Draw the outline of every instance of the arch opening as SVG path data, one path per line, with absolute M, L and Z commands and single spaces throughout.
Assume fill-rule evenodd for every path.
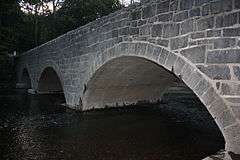
M 206 108 L 192 90 L 181 80 L 172 73 L 161 66 L 147 59 L 133 56 L 122 56 L 111 60 L 102 65 L 94 74 L 87 84 L 82 98 L 83 110 L 87 110 L 101 108 L 133 105 L 137 107 L 141 108 L 142 104 L 147 107 L 156 106 L 159 110 L 163 111 L 165 116 L 169 114 L 174 115 L 176 122 L 184 122 L 184 125 L 189 125 L 196 132 L 196 137 L 202 137 L 206 142 L 204 145 L 202 142 L 200 146 L 197 141 L 195 144 L 196 152 L 206 152 L 198 159 L 202 159 L 210 155 L 214 154 L 218 151 L 225 148 L 225 141 L 221 131 L 212 117 Z M 209 148 L 208 152 L 205 148 L 207 144 Z M 189 137 L 181 137 L 184 139 Z
M 63 88 L 61 82 L 61 81 L 55 70 L 51 67 L 46 67 L 48 68 L 45 68 L 41 75 L 40 79 L 39 79 L 37 92 L 40 94 L 62 94 L 63 92 Z
M 30 89 L 32 85 L 31 83 L 31 79 L 28 71 L 25 67 L 22 72 L 21 79 L 20 80 L 20 84 L 17 84 L 23 86 L 19 88 Z

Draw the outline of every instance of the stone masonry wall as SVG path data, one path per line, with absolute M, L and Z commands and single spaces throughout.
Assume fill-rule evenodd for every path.
M 142 42 L 159 46 L 168 51 L 184 57 L 191 63 L 197 67 L 201 73 L 203 73 L 210 82 L 216 92 L 230 109 L 232 114 L 236 120 L 232 125 L 228 131 L 232 138 L 231 145 L 235 143 L 234 152 L 240 154 L 240 80 L 240 0 L 145 0 L 140 4 L 136 4 L 96 20 L 75 30 L 69 32 L 45 44 L 33 49 L 18 57 L 18 77 L 21 78 L 23 68 L 27 68 L 29 72 L 32 82 L 32 88 L 37 90 L 39 78 L 44 69 L 49 66 L 54 68 L 61 80 L 68 105 L 77 107 L 84 90 L 84 86 L 94 73 L 93 67 L 102 57 L 103 52 L 119 44 L 127 42 Z M 232 120 L 229 115 L 225 115 L 225 120 L 229 122 Z

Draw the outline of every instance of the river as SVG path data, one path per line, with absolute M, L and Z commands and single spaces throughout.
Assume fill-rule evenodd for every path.
M 12 92 L 4 92 L 0 97 L 0 159 L 3 160 L 198 160 L 215 153 L 224 147 L 224 140 L 218 128 L 211 117 L 196 97 L 186 96 L 183 94 L 172 94 L 166 95 L 164 100 L 159 104 L 152 104 L 114 109 L 97 110 L 82 113 L 68 109 L 60 104 L 64 103 L 64 97 L 61 95 L 45 95 L 31 96 L 14 91 Z

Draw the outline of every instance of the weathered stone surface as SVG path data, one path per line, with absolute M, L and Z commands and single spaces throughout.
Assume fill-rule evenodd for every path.
M 209 51 L 207 55 L 207 63 L 238 63 L 240 60 L 240 50 L 236 49 L 231 49 L 229 50 L 223 50 Z
M 204 38 L 205 37 L 205 33 L 203 32 L 198 32 L 191 34 L 191 38 L 194 39 Z
M 138 11 L 133 11 L 131 14 L 131 18 L 132 20 L 136 20 L 141 19 L 141 10 L 136 10 Z
M 214 80 L 230 80 L 231 78 L 230 70 L 229 66 L 225 65 L 224 66 L 222 65 L 210 65 L 206 66 L 198 66 L 199 69 L 209 77 Z
M 224 48 L 233 47 L 236 45 L 236 39 L 234 38 L 217 38 L 219 39 L 215 39 L 214 42 L 214 49 Z
M 195 28 L 194 24 L 194 20 L 192 19 L 188 19 L 190 20 L 187 20 L 181 23 L 180 27 L 181 29 L 180 33 L 183 34 L 190 33 L 188 32 L 193 32 Z
M 152 26 L 152 36 L 155 37 L 161 37 L 162 35 L 162 26 L 163 28 L 162 24 L 156 24 Z
M 238 0 L 234 0 L 235 2 L 234 1 L 235 7 L 236 9 L 240 9 L 240 1 Z
M 167 1 L 162 2 L 157 5 L 157 11 L 158 15 L 159 13 L 163 13 L 168 12 L 170 8 L 169 9 L 170 4 L 170 0 L 165 0 Z
M 192 7 L 194 3 L 194 1 L 190 0 L 181 0 L 180 3 L 180 10 L 186 10 L 192 8 Z
M 179 22 L 184 20 L 188 18 L 188 11 L 183 11 L 178 13 L 177 13 L 173 15 L 173 21 L 175 22 Z
M 155 42 L 159 45 L 166 47 L 168 47 L 169 43 L 169 40 L 165 39 L 157 39 L 157 42 Z
M 167 58 L 170 53 L 168 53 L 170 52 L 164 49 L 163 48 L 160 56 L 159 55 L 159 60 L 158 60 L 160 64 L 165 64 Z
M 207 29 L 212 29 L 214 26 L 214 17 L 210 17 L 208 18 L 203 18 L 197 21 L 197 27 L 199 31 Z
M 195 8 L 189 11 L 189 16 L 191 17 L 200 16 L 200 10 L 201 12 L 200 8 Z
M 158 15 L 158 21 L 161 22 L 167 22 L 171 20 L 172 20 L 173 14 L 174 13 L 164 13 L 166 14 L 162 14 Z
M 229 37 L 233 37 L 240 36 L 240 27 L 236 27 L 238 28 L 231 28 L 223 29 L 223 36 Z
M 164 24 L 163 29 L 163 38 L 167 38 L 172 37 L 179 35 L 180 29 L 180 25 L 178 24 L 171 23 L 167 24 Z
M 221 35 L 221 30 L 211 30 L 207 31 L 207 37 L 220 37 Z
M 210 13 L 210 4 L 207 4 L 203 6 L 202 9 L 201 15 L 204 16 L 211 14 Z
M 183 37 L 174 38 L 170 40 L 170 47 L 173 51 L 174 50 L 187 47 L 188 43 L 188 36 L 181 36 Z
M 149 18 L 155 15 L 156 11 L 156 5 L 149 5 L 145 7 L 144 7 L 142 11 L 142 18 L 144 19 Z
M 238 17 L 239 13 L 238 12 L 234 12 L 236 13 L 232 13 L 227 15 L 218 16 L 216 19 L 216 26 L 217 28 L 224 27 L 232 26 L 238 23 Z
M 176 61 L 173 67 L 173 72 L 178 76 L 182 76 L 180 75 L 179 75 L 181 71 L 186 63 L 185 62 L 182 58 L 179 57 Z
M 194 47 L 186 49 L 181 51 L 180 53 L 194 63 L 203 63 L 205 59 L 206 50 L 206 46 L 197 46 L 199 47 Z
M 233 66 L 234 75 L 236 76 L 239 81 L 240 79 L 240 67 L 238 66 Z

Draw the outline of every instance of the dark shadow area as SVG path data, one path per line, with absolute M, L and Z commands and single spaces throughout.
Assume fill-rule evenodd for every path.
M 61 82 L 59 77 L 54 69 L 50 67 L 47 67 L 42 73 L 38 84 L 38 88 L 37 92 L 41 94 L 48 94 L 63 93 L 63 90 Z

